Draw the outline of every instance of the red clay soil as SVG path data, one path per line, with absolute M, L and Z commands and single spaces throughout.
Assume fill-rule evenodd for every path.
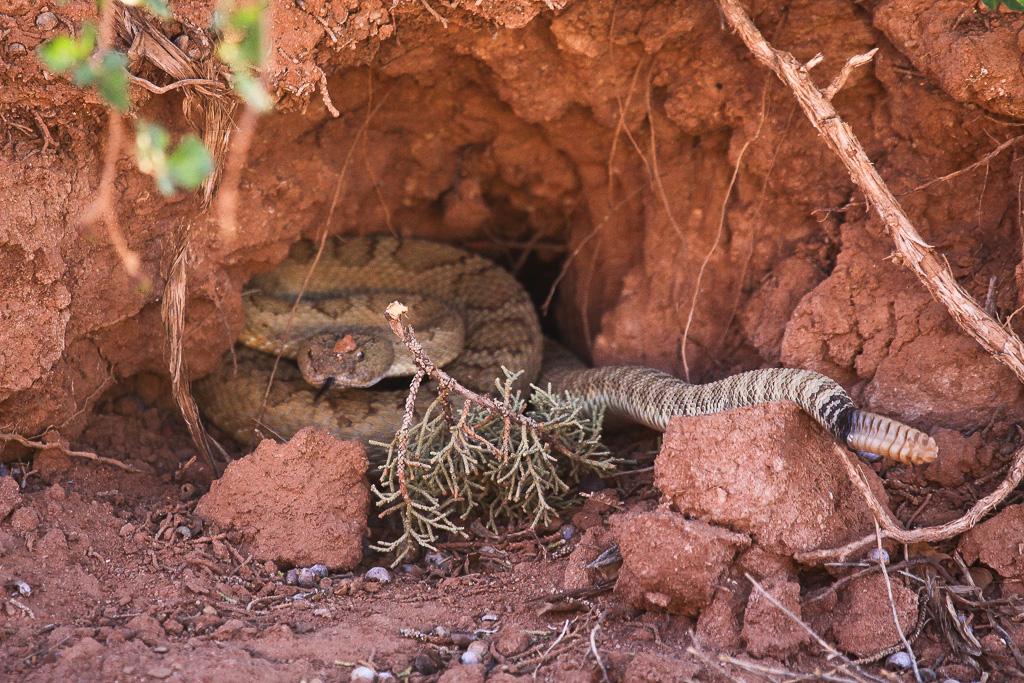
M 793 556 L 874 532 L 870 513 L 832 454 L 832 441 L 794 409 L 777 406 L 674 422 L 651 472 L 652 435 L 630 432 L 614 442 L 643 471 L 594 482 L 558 523 L 529 534 L 492 535 L 480 527 L 373 580 L 392 561 L 368 546 L 394 533 L 366 507 L 370 483 L 359 448 L 313 435 L 237 462 L 211 491 L 211 474 L 197 456 L 171 395 L 161 303 L 181 234 L 188 230 L 195 259 L 188 270 L 185 351 L 192 378 L 215 369 L 242 327 L 241 291 L 252 274 L 274 267 L 295 241 L 321 235 L 391 232 L 449 240 L 513 268 L 540 304 L 557 284 L 543 323 L 590 362 L 648 364 L 696 382 L 776 364 L 820 370 L 843 384 L 860 405 L 934 433 L 943 460 L 917 470 L 880 462 L 859 468 L 904 525 L 923 526 L 951 521 L 997 485 L 1024 436 L 1021 382 L 965 335 L 892 254 L 893 245 L 835 157 L 803 117 L 791 94 L 723 26 L 715 2 L 483 0 L 479 2 L 340 0 L 271 3 L 265 81 L 278 104 L 259 121 L 239 182 L 236 236 L 222 234 L 213 211 L 190 193 L 164 198 L 137 167 L 128 141 L 117 150 L 114 214 L 142 269 L 129 276 L 103 226 L 85 219 L 100 182 L 109 113 L 97 95 L 45 70 L 34 51 L 43 41 L 95 19 L 95 3 L 0 0 L 0 432 L 46 443 L 45 449 L 0 441 L 0 455 L 15 476 L 0 478 L 0 680 L 347 680 L 360 663 L 416 681 L 754 680 L 753 667 L 809 673 L 835 664 L 795 618 L 851 659 L 886 652 L 906 632 L 925 678 L 1002 681 L 1024 679 L 1024 556 L 1020 492 L 961 540 L 888 548 L 888 583 L 872 560 L 808 567 Z M 965 0 L 755 0 L 748 11 L 769 40 L 805 61 L 822 54 L 813 79 L 827 85 L 849 57 L 880 48 L 833 99 L 924 238 L 942 252 L 961 285 L 1019 334 L 1024 293 L 1018 142 L 988 158 L 1024 121 L 1023 15 Z M 177 19 L 159 28 L 199 64 L 214 64 L 206 38 L 216 2 L 171 3 Z M 134 84 L 132 112 L 182 134 L 203 121 L 182 88 L 158 95 Z M 163 86 L 168 76 L 144 57 L 130 63 L 133 74 Z M 322 563 L 330 572 L 299 585 L 288 584 L 288 570 Z M 585 566 L 615 542 L 623 565 Z M 134 466 L 130 473 L 66 451 L 89 451 Z M 474 637 L 487 643 L 474 665 L 459 662 Z M 909 682 L 914 673 L 898 668 L 884 675 Z M 880 676 L 886 657 L 863 668 Z

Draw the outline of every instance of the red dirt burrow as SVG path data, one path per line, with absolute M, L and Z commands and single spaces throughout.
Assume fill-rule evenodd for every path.
M 141 118 L 164 124 L 175 140 L 205 120 L 190 85 L 156 93 L 133 80 L 122 142 L 108 147 L 111 116 L 96 92 L 46 70 L 35 51 L 43 42 L 96 20 L 96 2 L 0 0 L 0 454 L 15 476 L 0 478 L 0 680 L 347 680 L 358 662 L 412 680 L 728 680 L 753 676 L 740 662 L 805 672 L 826 670 L 821 648 L 752 587 L 752 578 L 828 642 L 854 657 L 894 645 L 893 604 L 905 631 L 917 621 L 917 592 L 925 584 L 927 624 L 914 645 L 920 667 L 943 679 L 1004 681 L 1024 679 L 1019 493 L 961 540 L 891 548 L 893 602 L 863 544 L 842 563 L 800 565 L 800 553 L 857 540 L 874 532 L 871 515 L 835 458 L 831 440 L 791 407 L 760 408 L 673 423 L 652 477 L 645 467 L 652 438 L 630 432 L 615 441 L 639 470 L 597 483 L 549 528 L 495 536 L 480 523 L 395 567 L 388 583 L 366 580 L 366 571 L 392 563 L 365 542 L 394 538 L 393 522 L 369 511 L 359 449 L 310 436 L 235 463 L 196 513 L 212 477 L 191 442 L 172 397 L 162 305 L 170 269 L 186 232 L 191 246 L 183 340 L 189 375 L 198 378 L 218 366 L 243 325 L 241 292 L 253 274 L 272 268 L 300 238 L 386 232 L 443 239 L 490 256 L 515 272 L 545 309 L 544 325 L 590 362 L 652 365 L 696 383 L 778 364 L 820 370 L 840 382 L 860 405 L 934 433 L 944 456 L 917 470 L 882 462 L 858 467 L 904 526 L 927 526 L 952 521 L 997 486 L 1023 440 L 1024 396 L 1017 377 L 978 347 L 895 257 L 891 239 L 787 91 L 723 25 L 715 3 L 653 0 L 313 0 L 269 4 L 264 80 L 276 104 L 259 122 L 240 165 L 235 234 L 221 231 L 217 206 L 185 192 L 165 198 L 136 165 L 132 125 Z M 831 82 L 849 57 L 879 48 L 870 64 L 855 69 L 833 100 L 926 242 L 936 247 L 961 286 L 1011 331 L 1022 332 L 1021 143 L 1012 142 L 1024 117 L 1024 15 L 968 0 L 752 0 L 747 10 L 767 37 L 802 61 L 824 55 L 810 73 L 819 85 Z M 171 2 L 175 19 L 157 25 L 204 73 L 221 74 L 210 26 L 218 2 Z M 287 583 L 287 570 L 320 562 L 334 568 L 311 588 Z M 172 79 L 135 50 L 129 70 L 162 89 Z M 615 540 L 625 563 L 586 567 Z M 488 643 L 475 665 L 458 663 L 472 636 Z M 131 275 L 116 248 L 118 233 L 141 264 Z M 88 452 L 131 465 L 132 473 L 87 458 Z M 94 208 L 101 190 L 113 197 L 109 215 Z

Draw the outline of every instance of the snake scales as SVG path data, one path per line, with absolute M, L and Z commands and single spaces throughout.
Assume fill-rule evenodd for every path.
M 855 409 L 852 399 L 836 382 L 816 372 L 796 369 L 758 369 L 704 385 L 692 385 L 664 373 L 643 367 L 587 368 L 566 353 L 544 344 L 535 312 L 526 293 L 510 274 L 483 258 L 446 244 L 382 236 L 330 240 L 309 279 L 282 353 L 299 364 L 281 362 L 260 420 L 269 430 L 286 439 L 309 424 L 319 426 L 343 438 L 389 440 L 401 421 L 406 391 L 345 388 L 319 392 L 328 374 L 339 373 L 356 386 L 371 386 L 378 378 L 412 373 L 412 358 L 383 322 L 382 311 L 395 298 L 409 306 L 412 323 L 431 358 L 468 387 L 477 391 L 491 391 L 502 367 L 522 371 L 521 384 L 539 381 L 575 395 L 589 408 L 606 407 L 611 412 L 664 431 L 671 416 L 706 414 L 778 400 L 792 400 L 842 443 L 908 463 L 927 463 L 936 457 L 935 441 L 921 432 L 893 420 Z M 195 383 L 195 396 L 207 418 L 235 439 L 246 442 L 251 436 L 290 311 L 313 262 L 316 252 L 307 241 L 294 246 L 288 259 L 271 272 L 257 277 L 245 301 L 247 322 L 237 354 L 238 373 L 227 360 L 216 373 Z

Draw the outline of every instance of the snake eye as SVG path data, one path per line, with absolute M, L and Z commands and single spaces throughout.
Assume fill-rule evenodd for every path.
M 363 359 L 365 354 L 364 353 L 363 351 L 358 351 L 356 355 L 358 361 Z

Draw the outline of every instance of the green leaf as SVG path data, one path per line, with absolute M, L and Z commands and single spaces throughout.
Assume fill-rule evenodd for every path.
M 1009 9 L 1013 11 L 1024 11 L 1024 1 L 1020 0 L 982 0 L 983 4 L 991 10 L 996 10 L 1000 4 L 1004 5 Z
M 170 134 L 159 124 L 140 120 L 136 125 L 136 151 L 138 166 L 143 172 L 152 176 L 160 192 L 166 196 L 174 194 L 177 189 L 197 189 L 213 170 L 214 164 L 211 156 L 199 138 L 193 134 L 187 134 L 169 155 Z
M 236 70 L 241 70 L 246 67 L 257 67 L 262 64 L 265 56 L 265 40 L 263 26 L 263 18 L 266 7 L 263 1 L 252 2 L 227 12 L 218 13 L 215 18 L 215 26 L 223 36 L 218 47 L 218 54 L 222 60 Z
M 101 96 L 111 105 L 123 113 L 128 111 L 130 104 L 128 93 L 129 78 L 126 67 L 128 62 L 127 56 L 119 52 L 107 52 L 103 57 L 96 74 L 96 87 Z
M 77 39 L 69 35 L 59 35 L 41 45 L 37 50 L 38 55 L 51 71 L 59 73 L 67 72 L 78 66 L 90 56 L 95 48 L 96 38 L 96 30 L 94 25 L 87 24 L 83 26 L 81 36 Z
M 122 4 L 142 7 L 158 18 L 163 19 L 170 19 L 172 14 L 167 3 L 163 0 L 122 0 Z
M 123 113 L 129 109 L 127 59 L 123 53 L 107 51 L 98 62 L 90 58 L 96 45 L 96 29 L 92 24 L 83 25 L 82 35 L 77 39 L 67 35 L 60 35 L 41 45 L 38 51 L 41 60 L 53 71 L 59 73 L 71 73 L 74 84 L 84 87 L 95 86 L 102 98 L 110 105 Z
M 178 187 L 189 189 L 198 189 L 214 169 L 214 165 L 212 157 L 200 139 L 194 134 L 187 134 L 167 159 L 167 171 L 174 185 Z
M 165 129 L 158 124 L 142 120 L 136 122 L 136 154 L 138 166 L 141 171 L 152 176 L 156 182 L 158 188 L 162 194 L 167 195 L 173 194 L 174 186 L 167 172 L 167 162 L 166 151 L 169 144 L 169 135 Z
M 247 70 L 234 73 L 233 85 L 235 89 L 249 105 L 258 111 L 263 112 L 269 111 L 273 105 L 273 101 L 260 82 L 249 74 Z

